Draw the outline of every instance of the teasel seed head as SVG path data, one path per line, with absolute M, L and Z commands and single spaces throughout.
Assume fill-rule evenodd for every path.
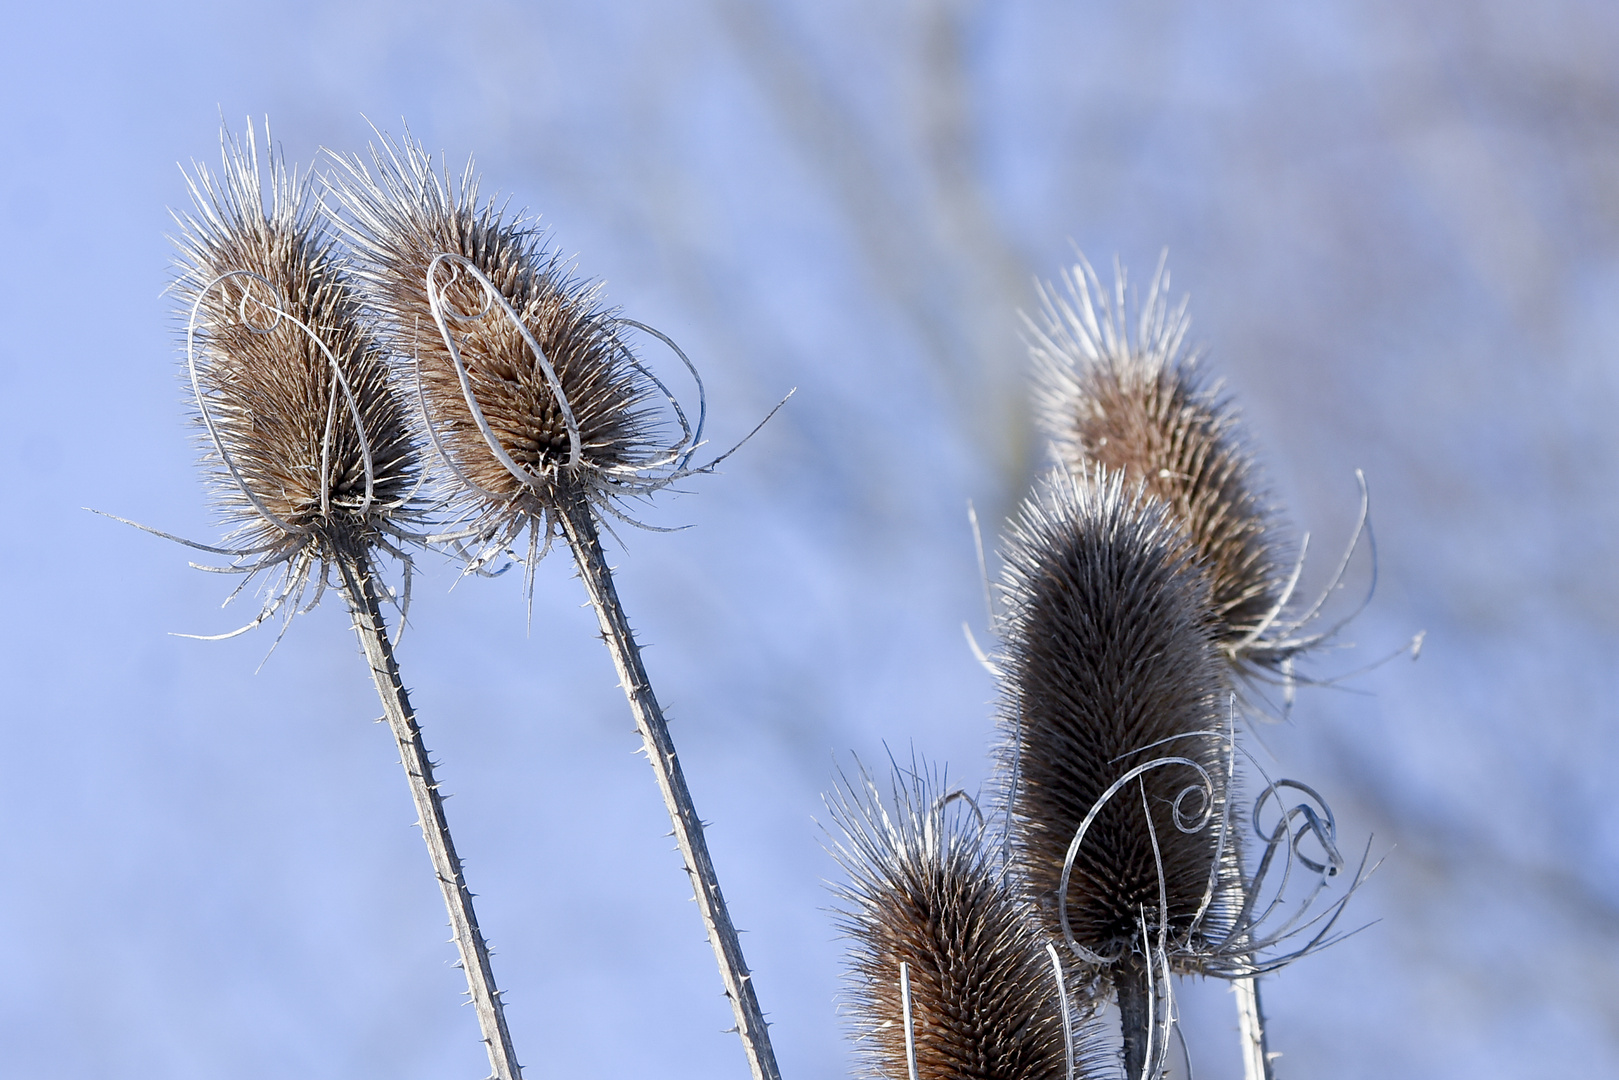
M 1289 583 L 1279 531 L 1237 409 L 1184 346 L 1189 323 L 1184 302 L 1171 309 L 1167 296 L 1169 278 L 1161 263 L 1140 306 L 1134 332 L 1128 324 L 1126 279 L 1121 268 L 1110 296 L 1088 263 L 1082 260 L 1062 277 L 1065 289 L 1045 288 L 1040 320 L 1030 320 L 1031 351 L 1038 373 L 1037 411 L 1057 456 L 1071 471 L 1099 465 L 1120 472 L 1166 503 L 1182 526 L 1207 577 L 1215 638 L 1235 662 L 1275 667 L 1291 653 L 1263 635 L 1287 599 Z
M 624 340 L 625 322 L 601 303 L 599 287 L 574 278 L 531 220 L 489 200 L 480 203 L 478 179 L 470 161 L 458 181 L 434 172 L 432 159 L 408 136 L 403 146 L 387 139 L 372 149 L 370 166 L 357 158 L 340 158 L 333 189 L 344 207 L 370 305 L 382 316 L 396 354 L 406 366 L 404 382 L 419 395 L 430 435 L 454 477 L 451 489 L 487 539 L 508 540 L 527 526 L 550 526 L 563 500 L 581 494 L 598 507 L 663 486 L 699 438 L 676 409 L 683 435 L 672 446 L 661 444 L 657 404 L 669 395 L 638 361 Z
M 1056 965 L 1027 901 L 1006 877 L 999 846 L 986 844 L 984 821 L 976 805 L 959 792 L 945 794 L 921 772 L 895 776 L 892 800 L 885 800 L 862 771 L 859 786 L 847 783 L 827 801 L 842 835 L 834 835 L 834 853 L 848 877 L 839 888 L 841 926 L 852 941 L 848 979 L 850 1013 L 868 1073 L 886 1080 L 907 1080 L 913 1057 L 916 1080 L 1055 1080 L 1097 1075 L 1106 1051 L 1094 1028 L 1085 969 L 1068 960 Z M 1068 1061 L 1075 1024 L 1082 1025 L 1071 1074 Z
M 244 141 L 222 134 L 222 168 L 217 175 L 199 164 L 188 179 L 194 206 L 190 214 L 177 214 L 177 278 L 173 288 L 184 330 L 189 391 L 198 408 L 212 487 L 231 524 L 234 547 L 214 550 L 238 557 L 234 569 L 251 573 L 274 566 L 286 569 L 285 587 L 261 615 L 300 592 L 313 567 L 342 551 L 391 544 L 419 514 L 414 499 L 419 474 L 416 445 L 404 404 L 393 391 L 386 354 L 369 327 L 342 254 L 323 222 L 307 176 L 290 170 L 271 146 L 267 124 L 264 163 L 251 127 Z
M 1030 896 L 1046 929 L 1082 957 L 1109 963 L 1138 948 L 1144 927 L 1165 934 L 1170 958 L 1181 969 L 1195 968 L 1211 915 L 1222 918 L 1235 863 L 1226 853 L 1229 745 L 1219 734 L 1224 726 L 1223 667 L 1207 602 L 1207 586 L 1168 507 L 1119 472 L 1087 468 L 1076 474 L 1058 470 L 1038 485 L 1009 529 L 1004 555 L 1003 761 L 1015 849 Z

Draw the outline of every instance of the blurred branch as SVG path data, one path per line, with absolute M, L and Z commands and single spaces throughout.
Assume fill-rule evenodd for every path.
M 903 184 L 861 121 L 839 97 L 775 5 L 744 0 L 714 0 L 739 56 L 781 121 L 845 213 L 853 238 L 868 263 L 872 284 L 900 315 L 938 366 L 945 385 L 980 449 L 989 455 L 1009 487 L 1021 487 L 1024 468 L 1022 385 L 1009 376 L 1021 352 L 1013 332 L 1013 314 L 1029 291 L 1015 283 L 1026 276 L 1003 231 L 994 223 L 974 159 L 975 139 L 958 17 L 946 0 L 926 5 L 921 30 L 922 76 L 912 138 L 885 140 L 885 150 L 920 142 L 932 190 L 928 201 L 902 198 Z

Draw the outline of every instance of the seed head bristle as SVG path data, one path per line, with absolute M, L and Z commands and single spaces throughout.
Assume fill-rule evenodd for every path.
M 1038 485 L 1010 529 L 1004 552 L 1005 644 L 1002 757 L 1011 785 L 1009 796 L 1014 841 L 1030 895 L 1048 932 L 1063 939 L 1058 893 L 1071 844 L 1086 817 L 1096 812 L 1073 862 L 1065 903 L 1068 929 L 1077 945 L 1102 958 L 1120 957 L 1139 943 L 1142 923 L 1168 931 L 1171 952 L 1187 959 L 1198 952 L 1195 936 L 1216 885 L 1232 865 L 1221 849 L 1226 792 L 1222 661 L 1214 642 L 1205 583 L 1167 507 L 1116 472 L 1088 470 L 1076 475 L 1059 471 Z M 1108 794 L 1131 770 L 1145 766 L 1140 775 Z M 1187 759 L 1186 763 L 1148 764 L 1166 758 Z
M 828 802 L 842 831 L 833 851 L 849 877 L 839 889 L 841 926 L 852 940 L 848 984 L 855 1036 L 869 1074 L 887 1080 L 907 1080 L 909 1068 L 899 965 L 907 964 L 916 1080 L 1063 1080 L 1068 1074 L 1060 995 L 1052 963 L 1026 901 L 1006 880 L 998 857 L 983 841 L 983 821 L 959 799 L 945 797 L 923 777 L 896 778 L 891 809 L 863 775 L 864 791 L 845 787 Z M 1096 1075 L 1097 1037 L 1092 1033 L 1076 1053 L 1076 1076 Z M 1071 965 L 1065 981 L 1077 987 Z
M 1286 656 L 1269 654 L 1253 632 L 1274 617 L 1288 586 L 1277 529 L 1236 409 L 1183 346 L 1189 324 L 1184 301 L 1172 310 L 1167 301 L 1168 275 L 1161 266 L 1151 282 L 1133 336 L 1127 322 L 1125 276 L 1120 269 L 1111 297 L 1100 285 L 1092 268 L 1083 260 L 1063 277 L 1067 295 L 1045 288 L 1041 321 L 1030 322 L 1032 355 L 1040 375 L 1037 412 L 1057 455 L 1072 471 L 1099 465 L 1120 472 L 1168 504 L 1184 528 L 1208 579 L 1214 633 L 1223 646 L 1242 652 L 1237 658 L 1273 666 Z
M 323 226 L 307 175 L 290 171 L 272 148 L 262 166 L 252 128 L 243 142 L 222 134 L 222 169 L 217 175 L 199 164 L 190 183 L 194 212 L 174 215 L 179 224 L 176 293 L 187 340 L 187 376 L 200 411 L 213 486 L 243 548 L 266 552 L 265 564 L 301 549 L 328 558 L 338 546 L 369 544 L 377 528 L 409 516 L 419 461 L 406 411 L 391 387 L 387 356 L 371 332 L 336 243 Z
M 671 462 L 670 449 L 656 444 L 655 387 L 624 342 L 617 314 L 599 303 L 599 287 L 574 279 L 528 218 L 478 197 L 478 180 L 470 162 L 458 182 L 434 172 L 430 157 L 408 137 L 403 146 L 386 139 L 372 150 L 370 168 L 357 158 L 341 158 L 334 189 L 345 207 L 369 302 L 385 321 L 396 352 L 408 365 L 406 384 L 419 387 L 432 437 L 458 478 L 461 498 L 494 532 L 510 535 L 529 523 L 549 522 L 565 494 L 582 489 L 595 502 L 646 491 L 645 472 Z

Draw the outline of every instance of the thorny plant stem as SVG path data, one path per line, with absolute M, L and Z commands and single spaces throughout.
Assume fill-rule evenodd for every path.
M 1264 1028 L 1264 1020 L 1257 975 L 1234 980 L 1233 991 L 1236 997 L 1239 1021 L 1239 1033 L 1242 1044 L 1245 1080 L 1273 1080 L 1273 1070 Z
M 1127 950 L 1114 969 L 1113 978 L 1121 1020 L 1125 1080 L 1143 1080 L 1153 1021 L 1150 988 L 1152 973 L 1149 958 L 1132 950 Z
M 766 1024 L 758 1004 L 736 930 L 732 924 L 704 838 L 702 823 L 696 814 L 667 725 L 642 664 L 639 649 L 621 605 L 600 544 L 594 513 L 583 493 L 577 491 L 563 499 L 562 523 L 642 738 L 670 817 L 733 1011 L 754 1080 L 781 1080 Z
M 395 736 L 436 876 L 442 890 L 471 996 L 496 1080 L 520 1080 L 520 1073 L 486 947 L 453 843 L 428 754 L 397 665 L 382 616 L 378 586 L 365 555 L 346 555 L 337 560 L 356 632 L 366 656 L 391 729 Z

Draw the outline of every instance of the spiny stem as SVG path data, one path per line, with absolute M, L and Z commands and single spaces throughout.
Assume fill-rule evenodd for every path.
M 779 1080 L 780 1074 L 734 926 L 731 921 L 705 841 L 702 824 L 695 811 L 667 725 L 642 664 L 639 649 L 621 605 L 599 541 L 595 515 L 584 492 L 577 491 L 565 498 L 560 518 L 644 743 L 677 838 L 732 1007 L 754 1080 Z
M 1257 975 L 1234 980 L 1233 989 L 1236 996 L 1239 1019 L 1239 1031 L 1242 1047 L 1245 1080 L 1274 1080 L 1271 1059 L 1264 1027 L 1264 1020 Z
M 1126 1080 L 1143 1080 L 1153 1020 L 1150 985 L 1152 974 L 1149 958 L 1128 949 L 1113 970 L 1113 978 L 1121 1020 L 1125 1074 Z
M 486 947 L 454 847 L 429 758 L 387 636 L 377 584 L 365 554 L 337 558 L 356 633 L 366 655 L 392 731 L 396 739 L 428 850 L 448 909 L 456 943 L 496 1080 L 520 1080 L 521 1070 L 516 1059 Z

